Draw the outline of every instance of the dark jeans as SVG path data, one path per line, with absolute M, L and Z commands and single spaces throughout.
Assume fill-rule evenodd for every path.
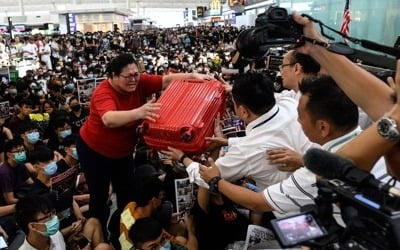
M 104 233 L 107 231 L 106 226 L 109 213 L 109 208 L 107 204 L 109 196 L 109 186 L 111 181 L 113 191 L 116 195 L 117 201 L 117 207 L 119 212 L 133 199 L 133 181 L 134 167 L 133 156 L 126 157 L 121 159 L 114 159 L 106 157 L 94 151 L 78 136 L 77 145 L 77 151 L 79 156 L 80 164 L 85 174 L 90 196 L 89 208 L 91 216 L 98 218 L 102 224 Z M 118 232 L 110 232 L 119 234 Z

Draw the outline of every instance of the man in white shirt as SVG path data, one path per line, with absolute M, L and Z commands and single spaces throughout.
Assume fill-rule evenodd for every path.
M 256 72 L 250 72 L 238 75 L 234 82 L 232 92 L 236 115 L 246 123 L 246 136 L 239 138 L 230 138 L 225 143 L 229 148 L 225 155 L 217 159 L 216 164 L 223 178 L 232 182 L 236 181 L 244 177 L 249 177 L 253 179 L 259 188 L 263 189 L 286 178 L 290 173 L 278 170 L 279 164 L 270 164 L 266 158 L 266 149 L 281 147 L 289 148 L 297 152 L 305 152 L 313 145 L 302 132 L 300 125 L 297 121 L 297 110 L 296 112 L 297 101 L 289 97 L 281 97 L 278 103 L 275 100 L 272 81 L 265 74 Z M 179 160 L 187 167 L 187 171 L 193 181 L 205 187 L 209 187 L 198 177 L 198 170 L 199 164 L 184 156 L 182 151 L 170 147 L 168 151 L 162 151 L 173 160 Z
M 285 54 L 283 58 L 282 63 L 279 67 L 282 79 L 283 87 L 287 89 L 282 91 L 281 93 L 277 93 L 278 96 L 290 96 L 299 101 L 301 94 L 299 90 L 299 86 L 303 79 L 317 76 L 320 70 L 320 66 L 313 58 L 308 55 L 303 54 L 298 52 L 294 50 L 290 50 Z
M 303 82 L 300 86 L 301 96 L 298 107 L 299 121 L 304 132 L 310 140 L 321 145 L 323 149 L 333 152 L 337 150 L 344 144 L 357 136 L 361 131 L 358 127 L 358 111 L 357 107 L 340 89 L 330 77 L 321 77 L 317 79 L 309 79 Z M 302 206 L 310 204 L 314 204 L 314 199 L 317 195 L 316 176 L 306 168 L 302 167 L 295 171 L 292 175 L 278 183 L 267 187 L 262 192 L 256 193 L 239 186 L 230 183 L 219 177 L 219 171 L 217 167 L 213 166 L 209 168 L 205 167 L 201 167 L 200 174 L 206 182 L 210 182 L 212 179 L 216 180 L 216 188 L 223 194 L 235 202 L 252 210 L 259 211 L 274 211 L 275 216 L 279 217 L 299 213 Z

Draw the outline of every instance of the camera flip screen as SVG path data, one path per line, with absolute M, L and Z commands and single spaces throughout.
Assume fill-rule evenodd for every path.
M 323 227 L 312 213 L 304 213 L 293 216 L 272 220 L 271 222 L 275 232 L 277 235 L 280 242 L 283 246 L 293 246 L 303 242 L 321 237 L 327 235 L 327 230 Z

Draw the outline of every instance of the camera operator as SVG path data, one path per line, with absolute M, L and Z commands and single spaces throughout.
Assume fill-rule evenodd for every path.
M 344 56 L 330 52 L 326 48 L 317 45 L 307 41 L 304 45 L 297 50 L 311 56 L 333 77 L 341 89 L 375 121 L 380 120 L 369 127 L 363 134 L 341 149 L 338 153 L 351 159 L 359 168 L 367 171 L 371 170 L 377 160 L 384 154 L 386 160 L 388 171 L 394 177 L 400 177 L 400 170 L 398 167 L 400 164 L 400 147 L 398 143 L 399 139 L 398 137 L 391 139 L 387 138 L 378 128 L 382 123 L 381 117 L 385 114 L 396 124 L 400 124 L 400 103 L 393 103 L 393 90 L 382 81 L 370 73 L 356 65 Z M 297 14 L 293 14 L 294 20 L 303 26 L 303 32 L 305 36 L 320 41 L 326 42 L 314 27 L 313 23 L 308 19 Z M 398 61 L 396 73 L 396 88 L 397 96 L 400 96 L 400 63 Z M 392 85 L 395 83 L 391 80 Z M 386 117 L 383 121 L 387 121 Z

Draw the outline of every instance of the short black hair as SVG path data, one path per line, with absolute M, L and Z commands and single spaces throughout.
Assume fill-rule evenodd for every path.
M 151 199 L 155 197 L 159 197 L 160 193 L 160 192 L 164 190 L 164 186 L 162 182 L 158 177 L 159 176 L 148 176 L 150 177 L 145 177 L 140 179 L 136 178 L 135 179 L 135 184 L 134 195 L 133 199 L 136 203 L 138 206 L 143 207 L 147 205 L 151 200 Z
M 33 129 L 38 129 L 36 125 L 33 122 L 29 121 L 23 121 L 18 127 L 17 131 L 19 135 L 23 134 L 28 131 L 35 130 Z
M 317 75 L 319 72 L 321 67 L 320 66 L 320 65 L 315 59 L 308 55 L 295 51 L 294 50 L 290 58 L 290 63 L 292 64 L 299 63 L 302 67 L 303 72 L 306 74 L 310 74 Z
M 18 106 L 22 108 L 23 104 L 24 105 L 32 107 L 34 106 L 34 104 L 32 100 L 27 98 L 25 98 L 23 99 L 18 102 Z M 16 91 L 20 92 L 19 90 Z
M 331 77 L 327 76 L 321 76 L 316 78 L 308 78 L 304 79 L 299 88 L 302 94 L 303 95 L 307 95 L 309 98 L 306 108 L 309 112 L 311 117 L 314 121 L 320 119 L 325 119 L 332 122 L 336 129 L 345 132 L 355 128 L 358 124 L 358 118 L 359 114 L 357 105 L 353 103 L 347 95 L 342 91 Z
M 248 72 L 241 74 L 237 75 L 233 82 L 232 92 L 232 96 L 237 106 L 238 105 L 244 105 L 252 111 L 255 115 L 261 115 L 269 111 L 276 103 L 274 95 L 274 91 L 273 82 L 271 78 L 266 74 L 262 72 Z
M 146 217 L 138 219 L 137 219 L 133 225 L 131 227 L 128 234 L 130 239 L 133 243 L 135 248 L 140 250 L 144 243 L 155 240 L 161 235 L 163 231 L 162 227 L 159 222 L 155 219 L 151 217 Z
M 72 134 L 70 135 L 69 135 L 63 139 L 62 144 L 64 147 L 65 148 L 75 144 L 76 146 L 77 136 L 76 134 Z
M 36 216 L 40 213 L 46 214 L 50 213 L 53 209 L 52 203 L 46 196 L 36 195 L 31 194 L 24 197 L 20 198 L 16 204 L 16 208 L 15 217 L 17 223 L 27 236 L 29 232 L 28 224 L 36 220 Z
M 12 151 L 12 150 L 17 148 L 20 147 L 24 147 L 23 142 L 21 138 L 14 138 L 14 139 L 7 141 L 4 146 L 5 158 L 5 159 L 9 158 L 7 157 L 7 153 Z
M 31 151 L 29 156 L 29 160 L 31 164 L 35 164 L 41 162 L 46 162 L 50 161 L 54 159 L 54 151 L 49 148 L 48 147 L 43 145 L 38 145 L 40 146 L 37 146 Z
M 54 121 L 53 125 L 53 129 L 61 128 L 65 126 L 65 124 L 71 125 L 70 124 L 70 123 L 67 118 L 66 118 L 62 116 L 61 117 L 57 117 Z
M 115 75 L 115 76 L 119 76 L 121 73 L 123 68 L 130 64 L 133 64 L 138 65 L 137 61 L 134 58 L 132 54 L 127 53 L 123 53 L 111 60 L 108 64 L 106 70 L 107 75 L 111 78 Z

